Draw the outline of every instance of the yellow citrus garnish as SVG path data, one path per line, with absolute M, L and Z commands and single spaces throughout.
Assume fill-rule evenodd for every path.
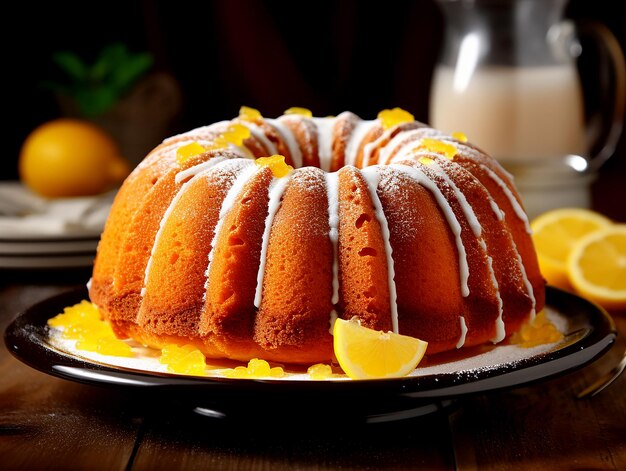
M 174 344 L 170 344 L 162 348 L 161 352 L 160 363 L 167 365 L 168 371 L 184 374 L 199 376 L 204 376 L 206 373 L 206 367 L 205 356 L 197 348 L 192 345 L 179 346 Z
M 452 135 L 453 138 L 461 142 L 466 143 L 468 140 L 467 136 L 463 133 L 459 132 L 453 132 Z
M 249 361 L 247 367 L 241 366 L 224 371 L 224 375 L 229 378 L 267 378 L 265 377 L 279 378 L 284 376 L 284 371 L 282 367 L 271 367 L 267 361 L 255 358 Z
M 300 107 L 292 107 L 286 110 L 285 110 L 284 114 L 287 115 L 291 114 L 300 115 L 310 118 L 312 117 L 312 113 L 309 109 Z
M 540 345 L 557 342 L 563 339 L 563 334 L 557 330 L 553 323 L 548 318 L 543 310 L 537 314 L 533 320 L 524 324 L 520 330 L 512 335 L 510 342 L 525 348 L 529 348 Z
M 281 178 L 289 174 L 293 169 L 293 167 L 285 163 L 285 157 L 281 155 L 273 155 L 269 157 L 263 157 L 255 159 L 255 163 L 260 166 L 264 166 L 269 167 L 272 172 L 273 176 L 277 178 Z
M 333 374 L 332 369 L 330 365 L 323 364 L 319 363 L 321 364 L 316 364 L 311 366 L 307 369 L 307 373 L 311 379 L 316 380 L 323 380 L 331 378 Z
M 584 296 L 608 309 L 621 309 L 626 308 L 626 224 L 616 224 L 598 230 L 587 235 L 575 243 L 568 257 L 567 266 L 570 281 L 575 289 Z
M 237 146 L 241 146 L 245 140 L 249 138 L 251 134 L 250 129 L 243 125 L 234 123 L 228 126 L 227 131 L 226 131 L 216 138 L 215 143 L 224 147 L 226 147 L 229 143 Z
M 420 140 L 420 144 L 419 149 L 424 149 L 429 151 L 443 156 L 448 159 L 452 160 L 458 151 L 454 145 L 446 143 L 437 139 L 429 138 L 424 138 Z
M 256 122 L 262 119 L 261 113 L 256 109 L 245 106 L 241 106 L 239 113 L 239 118 L 244 121 Z
M 181 165 L 189 159 L 196 156 L 201 154 L 207 152 L 208 149 L 198 143 L 194 141 L 194 142 L 184 145 L 178 148 L 176 152 L 176 159 L 178 164 Z
M 347 321 L 342 319 L 336 319 L 333 331 L 334 341 L 334 353 L 342 369 L 351 379 L 393 378 L 405 376 L 414 370 L 423 357 L 427 347 L 427 342 L 411 337 L 393 333 L 378 331 L 361 326 L 359 322 L 354 320 Z
M 40 126 L 30 133 L 22 146 L 19 158 L 19 172 L 21 181 L 34 192 L 46 197 L 67 197 L 93 195 L 109 190 L 122 181 L 131 172 L 128 162 L 122 158 L 115 142 L 104 130 L 88 122 L 72 119 L 56 119 Z
M 418 162 L 424 165 L 429 165 L 433 163 L 434 161 L 432 158 L 428 157 L 420 157 L 418 160 Z
M 567 262 L 574 245 L 585 236 L 597 230 L 610 226 L 612 222 L 607 218 L 593 211 L 575 208 L 565 208 L 548 211 L 542 214 L 531 222 L 532 236 L 537 254 L 541 272 L 549 284 L 566 289 L 570 289 Z
M 132 356 L 132 349 L 128 344 L 116 338 L 114 332 L 106 321 L 102 320 L 97 307 L 88 301 L 84 300 L 79 303 L 65 308 L 64 312 L 48 320 L 47 324 L 51 327 L 63 330 L 62 337 L 71 340 L 77 340 L 76 348 L 84 350 L 97 352 L 104 355 L 121 356 Z
M 77 349 L 96 352 L 103 355 L 127 357 L 132 357 L 132 350 L 130 346 L 117 338 L 111 337 L 103 337 L 101 338 L 91 338 L 77 341 L 76 346 Z
M 382 110 L 378 115 L 378 118 L 381 122 L 382 127 L 386 130 L 397 125 L 405 123 L 414 121 L 414 116 L 410 113 L 400 108 L 396 107 L 395 108 Z

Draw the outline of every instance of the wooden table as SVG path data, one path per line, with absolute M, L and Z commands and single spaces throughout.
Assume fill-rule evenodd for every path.
M 577 400 L 574 394 L 615 363 L 626 347 L 626 316 L 616 312 L 614 318 L 621 333 L 615 345 L 605 357 L 583 370 L 529 387 L 465 398 L 449 411 L 397 422 L 354 427 L 291 427 L 285 431 L 264 423 L 226 424 L 222 421 L 202 417 L 164 397 L 147 397 L 136 392 L 78 384 L 41 373 L 21 363 L 0 346 L 0 470 L 146 470 L 199 469 L 222 470 L 326 469 L 541 470 L 626 469 L 626 375 L 593 399 Z M 0 280 L 0 326 L 3 330 L 21 310 L 52 295 L 84 285 L 90 273 L 78 271 L 73 273 L 2 273 Z

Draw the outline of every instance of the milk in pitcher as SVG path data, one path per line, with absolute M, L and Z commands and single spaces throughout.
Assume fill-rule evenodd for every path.
M 572 64 L 560 65 L 513 67 L 492 65 L 479 67 L 470 74 L 460 68 L 439 65 L 435 70 L 431 100 L 430 125 L 445 132 L 464 132 L 472 142 L 505 164 L 541 159 L 559 158 L 568 154 L 584 155 L 586 151 L 583 101 L 578 73 Z

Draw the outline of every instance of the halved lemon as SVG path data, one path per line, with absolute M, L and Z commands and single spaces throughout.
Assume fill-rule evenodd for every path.
M 351 379 L 393 378 L 405 376 L 414 370 L 424 356 L 428 343 L 419 339 L 390 332 L 378 331 L 361 326 L 357 320 L 348 320 L 336 319 L 333 330 L 335 355 L 342 369 Z
M 601 228 L 609 227 L 612 223 L 609 219 L 591 210 L 572 208 L 565 208 L 547 211 L 532 221 L 531 225 L 533 241 L 536 249 L 541 272 L 549 284 L 566 289 L 572 288 L 568 278 L 567 260 L 574 245 L 583 237 Z
M 568 259 L 568 270 L 571 282 L 575 289 L 584 296 L 608 309 L 621 309 L 626 308 L 626 224 L 615 224 L 587 235 L 576 243 Z

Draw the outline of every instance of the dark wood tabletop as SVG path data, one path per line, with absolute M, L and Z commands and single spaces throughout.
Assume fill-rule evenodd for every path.
M 235 423 L 194 414 L 188 404 L 145 392 L 85 385 L 51 376 L 26 366 L 11 355 L 2 343 L 0 347 L 0 470 L 170 470 L 174 469 L 245 470 L 297 469 L 302 470 L 344 469 L 523 470 L 626 470 L 626 374 L 610 387 L 591 399 L 576 399 L 576 393 L 617 362 L 626 347 L 626 314 L 612 313 L 620 334 L 612 349 L 598 361 L 574 373 L 526 387 L 465 397 L 448 409 L 416 418 L 386 423 L 355 426 L 350 424 L 312 425 L 305 422 L 282 425 L 278 419 L 281 411 L 276 411 L 277 421 L 240 421 Z M 0 327 L 2 331 L 22 310 L 43 299 L 84 285 L 90 274 L 81 270 L 73 272 L 0 273 Z

